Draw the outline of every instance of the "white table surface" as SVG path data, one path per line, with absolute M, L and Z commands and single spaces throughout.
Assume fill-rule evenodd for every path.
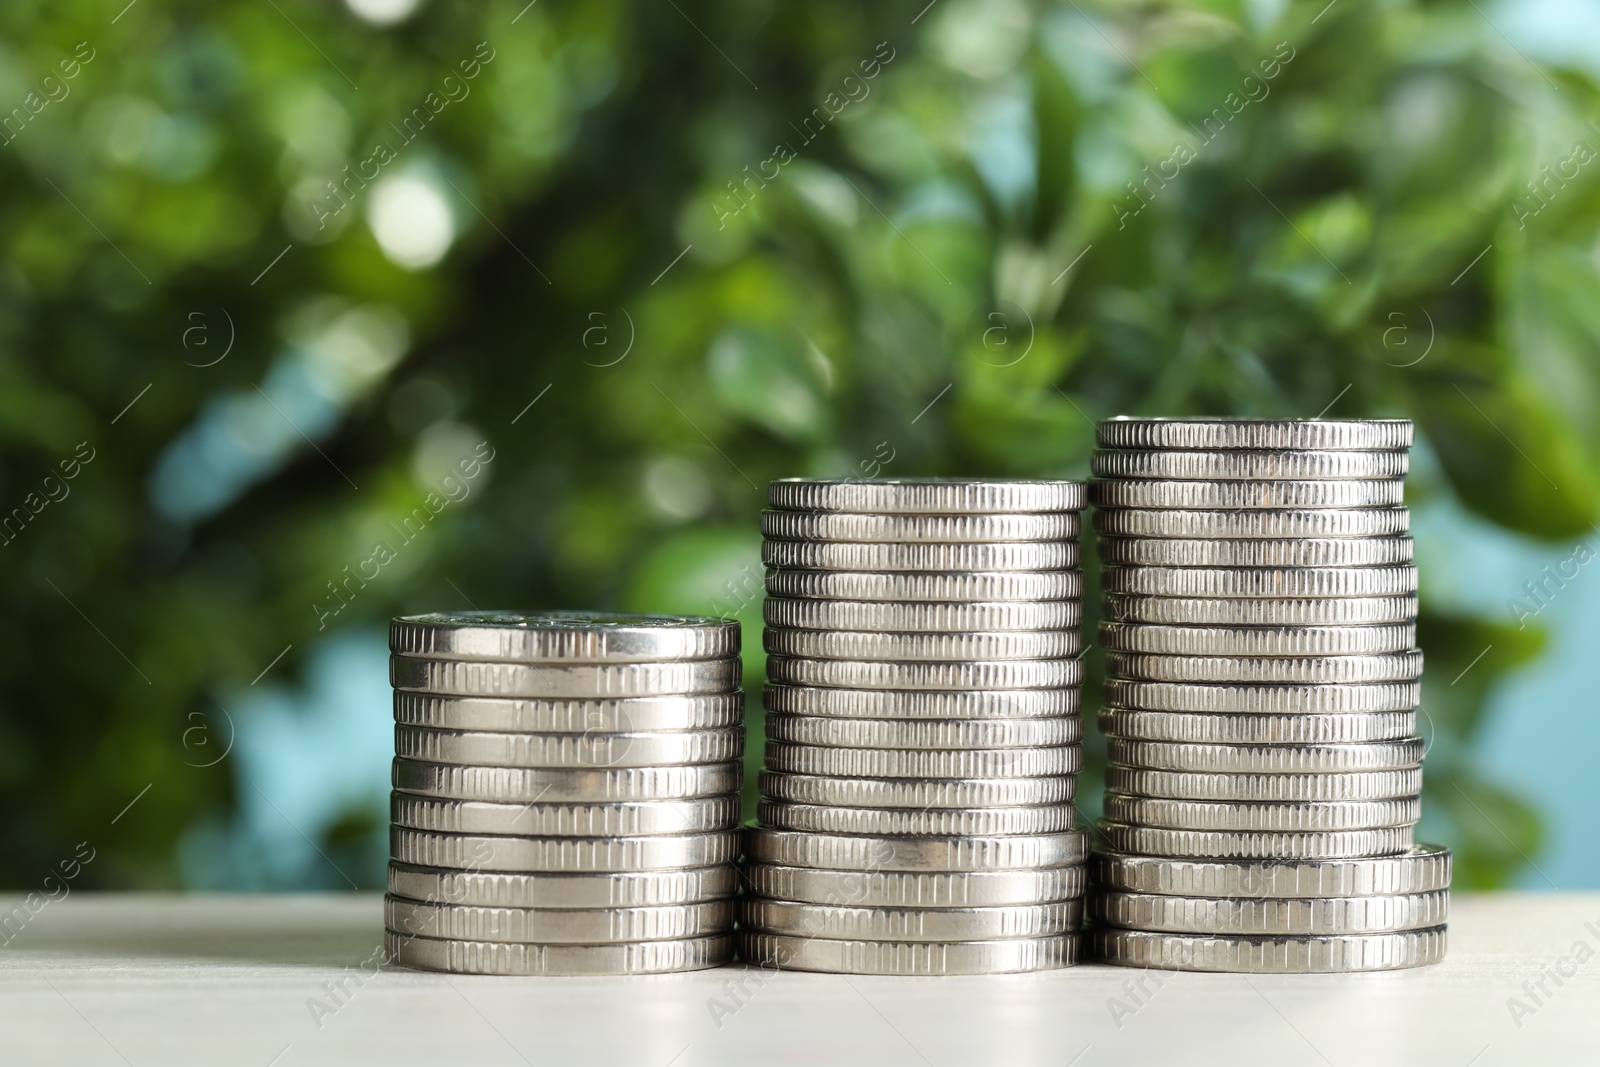
M 1039 974 L 988 978 L 901 979 L 785 973 L 732 993 L 744 967 L 670 976 L 611 979 L 500 979 L 386 970 L 351 991 L 337 1011 L 316 1019 L 310 1005 L 345 968 L 371 956 L 381 941 L 380 897 L 373 895 L 75 895 L 43 908 L 0 952 L 0 1064 L 294 1066 L 309 1064 L 627 1065 L 633 1067 L 693 1067 L 704 1064 L 1045 1065 L 1164 1064 L 1466 1065 L 1600 1063 L 1600 893 L 1460 895 L 1453 901 L 1449 957 L 1438 967 L 1365 975 L 1307 976 L 1174 975 L 1135 999 L 1124 987 L 1141 972 L 1096 965 Z M 1522 986 L 1542 978 L 1550 995 L 1535 1005 Z M 1515 1019 L 1507 1001 L 1514 995 L 1533 1011 Z M 1594 958 L 1580 964 L 1570 955 L 1580 941 Z M 736 1010 L 714 1019 L 715 1001 Z M 1549 976 L 1563 956 L 1561 985 Z

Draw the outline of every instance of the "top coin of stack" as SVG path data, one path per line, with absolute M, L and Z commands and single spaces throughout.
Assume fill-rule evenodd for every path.
M 390 628 L 396 737 L 386 942 L 390 959 L 413 968 L 487 974 L 630 974 L 698 969 L 731 960 L 743 740 L 739 625 L 723 619 L 571 612 L 472 612 L 397 617 Z
M 1076 961 L 1087 838 L 1073 823 L 1074 774 L 1081 764 L 1079 512 L 1084 504 L 1082 483 L 931 480 L 853 482 L 794 480 L 772 482 L 762 524 L 768 595 L 765 605 L 767 767 L 761 776 L 760 827 L 746 832 L 746 894 L 740 900 L 741 952 L 746 959 L 780 967 L 850 973 L 927 974 L 993 973 L 1065 966 Z
M 1405 420 L 1299 421 L 1116 419 L 1099 424 L 1092 494 L 1105 597 L 1106 707 L 1100 715 L 1110 755 L 1103 831 L 1110 850 L 1096 857 L 1092 911 L 1095 952 L 1114 963 L 1207 970 L 1360 970 L 1421 964 L 1443 956 L 1450 854 L 1413 843 L 1420 807 L 1423 744 L 1415 729 L 1422 655 L 1414 646 L 1417 579 L 1402 492 L 1413 426 Z

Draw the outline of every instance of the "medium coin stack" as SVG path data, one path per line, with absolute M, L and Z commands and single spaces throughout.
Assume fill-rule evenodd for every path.
M 1417 576 L 1402 493 L 1413 429 L 1409 421 L 1280 421 L 1118 418 L 1099 424 L 1091 487 L 1105 601 L 1100 640 L 1107 654 L 1106 706 L 1099 716 L 1109 753 L 1103 831 L 1107 847 L 1092 863 L 1090 951 L 1109 962 L 1131 966 L 1220 971 L 1309 972 L 1384 969 L 1436 962 L 1444 953 L 1451 856 L 1443 848 L 1416 845 L 1424 746 L 1415 726 L 1423 655 L 1414 648 Z
M 462 973 L 513 975 L 639 974 L 705 968 L 731 960 L 743 742 L 739 624 L 722 619 L 573 612 L 519 613 L 473 611 L 396 618 L 390 629 L 396 727 L 385 944 L 391 961 L 414 968 Z
M 765 769 L 760 778 L 759 826 L 745 833 L 746 881 L 738 907 L 743 958 L 779 968 L 872 974 L 979 974 L 1061 968 L 1077 961 L 1088 835 L 1073 825 L 1075 773 L 1081 765 L 1079 513 L 1083 506 L 1082 482 L 949 480 L 819 481 L 794 479 L 772 482 L 762 523 L 768 594 L 764 607 L 767 660 Z

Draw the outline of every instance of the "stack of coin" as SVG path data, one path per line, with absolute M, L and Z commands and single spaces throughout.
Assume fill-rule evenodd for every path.
M 766 966 L 847 973 L 925 974 L 994 973 L 1063 967 L 1077 960 L 1088 834 L 1073 825 L 1075 773 L 1081 765 L 1079 513 L 1083 506 L 1083 484 L 1061 481 L 902 480 L 865 482 L 796 480 L 772 482 L 762 523 L 767 582 L 766 768 L 760 778 L 759 826 L 745 834 L 746 880 L 739 908 L 741 955 Z
M 1095 857 L 1091 950 L 1112 963 L 1180 969 L 1295 972 L 1381 969 L 1436 962 L 1444 953 L 1450 858 L 1445 850 L 1416 844 L 1424 747 L 1415 727 L 1423 655 L 1414 648 L 1417 576 L 1402 493 L 1413 429 L 1408 421 L 1278 421 L 1122 418 L 1100 424 L 1092 488 L 1105 603 L 1100 639 L 1107 656 L 1106 706 L 1099 716 L 1109 753 L 1103 852 Z
M 390 628 L 396 733 L 386 943 L 390 959 L 407 967 L 463 973 L 532 975 L 631 974 L 701 969 L 731 960 L 743 742 L 739 626 L 723 619 L 566 612 L 529 614 L 477 611 L 396 618 Z

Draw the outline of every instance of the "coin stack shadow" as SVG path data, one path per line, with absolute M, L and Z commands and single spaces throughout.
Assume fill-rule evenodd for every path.
M 1091 953 L 1128 966 L 1220 971 L 1309 972 L 1383 969 L 1435 962 L 1444 954 L 1451 856 L 1443 848 L 1415 845 L 1425 744 L 1415 728 L 1423 654 L 1414 648 L 1417 577 L 1403 493 L 1413 426 L 1405 420 L 1313 421 L 1113 419 L 1099 424 L 1090 490 L 1102 572 L 1107 680 L 1100 724 L 1109 741 L 1103 841 L 1091 864 Z
M 1056 968 L 1077 962 L 1088 834 L 1074 827 L 1074 777 L 1081 764 L 1079 514 L 1084 504 L 1082 483 L 945 480 L 825 481 L 791 479 L 772 482 L 762 520 L 768 596 L 764 605 L 767 659 L 765 768 L 760 778 L 759 826 L 745 831 L 746 878 L 739 904 L 741 956 L 767 967 L 847 973 L 900 974 L 983 974 Z
M 706 968 L 731 960 L 743 742 L 739 624 L 721 619 L 586 613 L 473 612 L 397 617 L 390 628 L 396 728 L 385 946 L 390 960 L 409 967 L 463 973 L 513 975 L 638 974 Z

